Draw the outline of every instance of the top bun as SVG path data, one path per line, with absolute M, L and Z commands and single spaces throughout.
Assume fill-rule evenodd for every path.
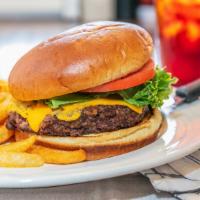
M 120 22 L 114 22 L 106 21 L 104 22 L 94 22 L 75 27 L 64 32 L 39 44 L 22 57 L 15 65 L 9 77 L 9 83 L 10 91 L 16 99 L 24 101 L 46 99 L 91 88 L 111 81 L 120 78 L 138 70 L 149 60 L 152 52 L 152 39 L 148 32 L 139 26 L 128 23 Z

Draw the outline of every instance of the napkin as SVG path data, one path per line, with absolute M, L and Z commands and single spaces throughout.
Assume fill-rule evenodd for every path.
M 194 153 L 183 158 L 162 166 L 141 172 L 144 176 L 148 177 L 155 190 L 159 192 L 165 192 L 169 193 L 174 197 L 177 199 L 182 200 L 200 200 L 200 149 Z

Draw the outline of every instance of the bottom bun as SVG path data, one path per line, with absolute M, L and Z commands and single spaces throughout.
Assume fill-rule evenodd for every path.
M 54 148 L 69 150 L 80 149 L 80 148 L 85 150 L 87 155 L 87 160 L 95 160 L 110 157 L 128 152 L 142 147 L 155 141 L 158 136 L 159 130 L 161 126 L 163 120 L 162 115 L 158 109 L 154 109 L 152 115 L 148 118 L 144 119 L 143 122 L 133 127 L 126 129 L 122 129 L 117 131 L 100 133 L 96 134 L 90 134 L 78 137 L 70 137 L 72 136 L 65 137 L 45 136 L 37 135 L 37 142 L 38 144 Z M 16 132 L 16 140 L 20 140 L 28 137 L 31 133 L 21 132 Z

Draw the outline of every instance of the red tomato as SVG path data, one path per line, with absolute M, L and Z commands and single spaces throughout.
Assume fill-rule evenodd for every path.
M 124 77 L 104 84 L 93 88 L 90 88 L 86 90 L 83 91 L 85 92 L 106 92 L 120 90 L 126 89 L 143 84 L 144 83 L 151 79 L 155 76 L 154 63 L 151 59 L 141 68 L 141 69 L 136 72 L 135 72 Z

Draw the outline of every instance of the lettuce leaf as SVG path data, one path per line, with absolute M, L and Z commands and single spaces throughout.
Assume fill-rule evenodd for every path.
M 168 99 L 168 98 L 172 91 L 172 85 L 177 82 L 177 78 L 172 78 L 171 74 L 167 72 L 160 68 L 156 68 L 156 74 L 154 78 L 146 83 L 142 85 L 136 87 L 121 91 L 119 91 L 119 93 L 127 103 L 135 105 L 141 107 L 148 105 L 149 105 L 154 108 L 161 107 L 163 103 L 164 100 Z
M 53 109 L 56 109 L 64 105 L 76 103 L 83 102 L 98 98 L 110 97 L 111 95 L 116 94 L 122 98 L 125 101 L 130 104 L 135 105 L 141 107 L 148 105 L 149 105 L 154 108 L 161 107 L 163 103 L 164 100 L 167 99 L 172 91 L 172 84 L 176 83 L 177 79 L 176 78 L 172 78 L 171 74 L 166 72 L 165 70 L 160 68 L 156 68 L 156 73 L 155 77 L 151 80 L 142 85 L 131 88 L 124 90 L 102 93 L 75 93 L 62 96 L 46 100 L 45 101 L 46 104 Z
M 77 93 L 69 94 L 57 97 L 55 97 L 51 99 L 45 100 L 44 103 L 48 105 L 50 108 L 55 109 L 56 109 L 64 105 L 78 103 L 85 102 L 94 99 L 100 98 L 104 98 L 109 96 L 114 93 L 108 92 L 106 93 L 95 93 L 91 94 L 85 93 Z
M 53 109 L 56 109 L 60 107 L 61 106 L 69 104 L 77 103 L 91 100 L 92 99 L 94 98 L 92 97 L 91 96 L 86 94 L 75 93 L 73 94 L 69 94 L 62 96 L 57 97 L 47 100 L 45 100 L 45 104 L 46 104 Z

